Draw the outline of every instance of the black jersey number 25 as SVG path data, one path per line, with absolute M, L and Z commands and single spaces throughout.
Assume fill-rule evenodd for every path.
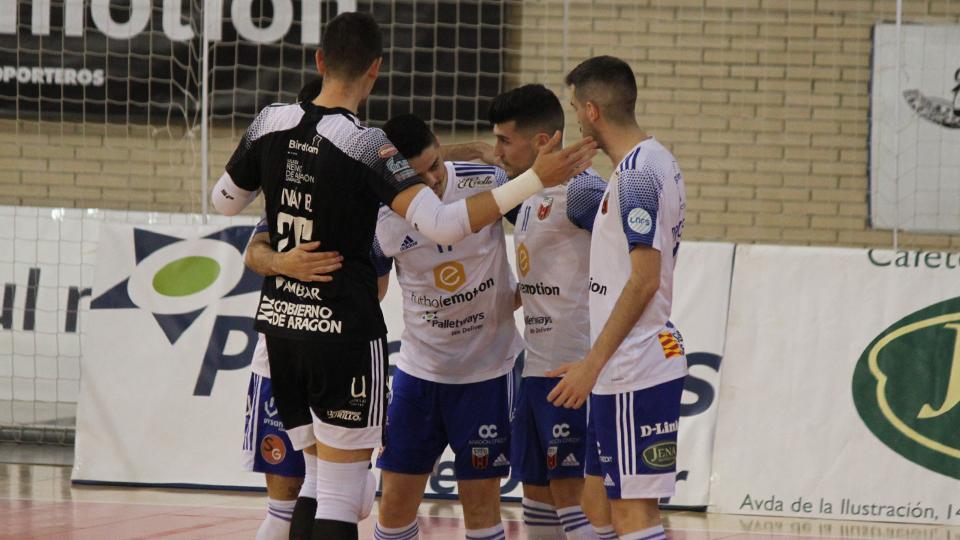
M 278 252 L 284 252 L 303 243 L 310 242 L 312 237 L 313 227 L 312 220 L 302 217 L 290 215 L 280 211 L 277 216 L 277 226 L 280 237 L 277 248 Z

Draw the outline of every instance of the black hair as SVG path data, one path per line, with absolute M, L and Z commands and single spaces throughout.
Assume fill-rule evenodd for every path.
M 359 12 L 346 12 L 335 17 L 329 22 L 324 30 L 322 40 L 322 49 L 327 72 L 333 75 L 352 80 L 361 76 L 383 54 L 381 30 L 371 14 Z
M 503 93 L 495 97 L 488 111 L 488 119 L 491 124 L 500 124 L 514 120 L 518 129 L 525 130 L 532 128 L 552 135 L 556 131 L 562 131 L 564 126 L 564 114 L 559 100 L 554 93 L 541 84 L 528 84 Z
M 583 61 L 565 76 L 565 85 L 574 87 L 577 98 L 582 101 L 594 101 L 613 122 L 635 121 L 635 110 L 637 94 L 636 80 L 633 71 L 625 61 L 611 56 L 598 56 Z
M 409 159 L 416 158 L 427 148 L 437 143 L 436 137 L 424 121 L 416 115 L 410 114 L 402 114 L 393 117 L 384 125 L 383 129 L 389 139 L 397 149 L 401 155 Z

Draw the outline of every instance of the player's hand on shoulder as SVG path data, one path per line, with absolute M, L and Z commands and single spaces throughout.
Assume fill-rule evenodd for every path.
M 588 137 L 566 148 L 560 149 L 562 135 L 558 130 L 546 145 L 539 149 L 537 158 L 532 167 L 545 187 L 557 186 L 590 167 L 592 163 L 592 158 L 597 154 L 597 144 L 592 138 Z
M 339 252 L 333 251 L 316 251 L 320 246 L 320 241 L 300 244 L 290 251 L 279 254 L 279 265 L 280 274 L 305 282 L 328 282 L 334 280 L 330 274 L 341 268 L 343 259 Z

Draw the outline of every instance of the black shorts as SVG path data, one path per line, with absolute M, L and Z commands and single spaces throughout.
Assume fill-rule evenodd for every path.
M 324 342 L 291 339 L 267 335 L 266 339 L 275 403 L 286 431 L 295 449 L 299 450 L 312 445 L 317 441 L 334 448 L 345 449 L 375 448 L 381 445 L 387 398 L 387 342 L 385 337 L 363 342 Z

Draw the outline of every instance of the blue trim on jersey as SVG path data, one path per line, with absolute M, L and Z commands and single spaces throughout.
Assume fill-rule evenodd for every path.
M 254 234 L 264 233 L 269 231 L 269 226 L 268 222 L 266 218 L 262 218 L 256 225 L 254 229 Z
M 584 172 L 574 178 L 570 183 L 567 190 L 567 216 L 570 222 L 579 228 L 592 233 L 593 225 L 604 194 L 606 190 L 607 185 L 602 178 L 591 172 Z
M 629 169 L 634 169 L 636 165 L 637 158 L 643 147 L 639 146 L 621 161 L 617 168 L 617 171 L 623 171 Z
M 371 260 L 378 278 L 389 274 L 392 268 L 393 259 L 385 255 L 381 245 L 377 236 L 375 236 L 372 244 L 371 253 Z
M 620 209 L 623 230 L 626 236 L 630 250 L 640 245 L 652 247 L 656 238 L 660 199 L 663 183 L 662 174 L 648 166 L 642 170 L 630 169 L 623 170 L 619 174 L 618 182 Z

